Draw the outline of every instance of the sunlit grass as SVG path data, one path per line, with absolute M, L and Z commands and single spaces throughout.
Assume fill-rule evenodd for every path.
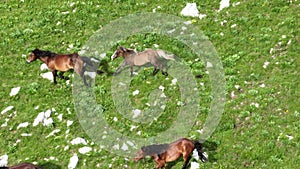
M 180 16 L 180 11 L 187 3 L 182 1 L 150 1 L 134 0 L 98 1 L 83 2 L 77 1 L 17 1 L 11 0 L 0 4 L 1 15 L 0 68 L 1 83 L 0 98 L 0 111 L 11 105 L 15 108 L 0 116 L 0 126 L 8 119 L 7 127 L 0 127 L 0 156 L 8 153 L 10 165 L 23 161 L 34 162 L 41 164 L 51 163 L 54 169 L 56 164 L 64 169 L 68 165 L 70 157 L 76 152 L 79 157 L 78 168 L 153 168 L 154 163 L 149 159 L 134 163 L 129 159 L 110 153 L 96 144 L 85 133 L 78 122 L 73 102 L 72 87 L 60 79 L 56 85 L 40 76 L 40 61 L 27 65 L 25 61 L 29 52 L 35 48 L 39 48 L 60 53 L 78 52 L 88 39 L 99 29 L 113 20 L 131 13 L 142 12 L 151 12 L 155 7 L 157 12 L 163 12 Z M 217 50 L 225 70 L 227 95 L 226 107 L 221 121 L 211 138 L 204 144 L 210 160 L 207 164 L 201 164 L 201 168 L 241 168 L 245 167 L 264 168 L 297 168 L 300 161 L 299 111 L 299 62 L 299 7 L 298 2 L 278 0 L 274 1 L 241 1 L 239 5 L 217 12 L 219 2 L 197 2 L 199 12 L 208 15 L 201 20 L 193 18 L 184 18 L 188 20 L 194 19 L 193 24 L 203 31 L 209 38 Z M 104 107 L 105 119 L 126 135 L 135 135 L 141 128 L 143 137 L 151 136 L 168 128 L 178 111 L 178 86 L 170 86 L 172 77 L 165 78 L 160 72 L 155 76 L 151 75 L 152 67 L 140 69 L 130 85 L 130 98 L 136 108 L 143 109 L 149 101 L 149 93 L 161 85 L 165 87 L 165 94 L 169 98 L 166 110 L 156 122 L 130 131 L 131 125 L 139 125 L 123 118 L 115 109 L 111 94 L 111 75 L 105 74 L 97 77 L 94 89 L 97 96 L 97 102 Z M 186 137 L 197 138 L 209 111 L 210 95 L 209 77 L 205 73 L 205 66 L 203 62 L 195 62 L 196 56 L 185 46 L 177 41 L 153 34 L 134 36 L 117 43 L 129 47 L 133 42 L 137 50 L 153 48 L 155 43 L 165 50 L 176 53 L 190 68 L 194 75 L 203 75 L 197 82 L 201 99 L 199 115 L 194 126 Z M 49 127 L 39 126 L 33 128 L 32 124 L 38 113 L 52 108 L 56 109 L 57 114 L 51 114 L 54 124 Z M 84 156 L 77 151 L 84 145 L 71 145 L 70 141 L 77 137 L 85 138 L 94 150 Z M 122 61 L 122 58 L 112 62 L 108 59 L 109 71 L 113 72 Z M 20 85 L 21 91 L 15 96 L 9 96 L 10 90 Z M 17 129 L 17 125 L 24 122 L 31 123 L 27 128 Z M 46 139 L 45 137 L 55 129 L 60 129 L 60 132 Z M 32 133 L 31 137 L 22 137 L 21 133 Z M 131 93 L 139 89 L 139 94 L 134 97 Z M 62 113 L 64 119 L 60 122 L 57 116 Z M 178 168 L 182 165 L 180 160 L 173 168 Z M 112 49 L 106 53 L 108 57 L 116 49 Z M 74 121 L 71 126 L 67 126 L 67 121 Z M 115 122 L 113 117 L 118 117 L 119 121 Z M 72 73 L 66 73 L 69 77 Z

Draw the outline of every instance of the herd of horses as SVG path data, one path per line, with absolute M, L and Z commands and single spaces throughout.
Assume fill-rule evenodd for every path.
M 169 144 L 164 144 L 143 146 L 137 153 L 137 154 L 133 159 L 134 161 L 138 161 L 145 158 L 146 156 L 150 156 L 157 164 L 154 169 L 165 168 L 165 163 L 174 161 L 181 157 L 183 157 L 184 162 L 182 168 L 182 169 L 186 169 L 193 152 L 195 148 L 202 162 L 207 162 L 207 157 L 205 154 L 201 143 L 197 141 L 184 138 L 182 138 Z M 73 69 L 82 79 L 85 86 L 89 86 L 89 85 L 85 77 L 85 71 L 87 70 L 87 66 L 92 68 L 95 73 L 99 74 L 104 73 L 98 69 L 98 65 L 93 62 L 89 57 L 81 56 L 77 53 L 67 54 L 57 54 L 53 52 L 38 49 L 34 49 L 30 54 L 27 60 L 27 63 L 30 63 L 38 59 L 47 65 L 48 69 L 52 72 L 53 76 L 53 81 L 55 85 L 57 82 L 56 77 L 63 79 L 68 79 L 67 77 L 63 76 L 64 72 Z M 113 60 L 119 57 L 124 57 L 124 62 L 116 69 L 115 75 L 120 73 L 121 69 L 127 65 L 131 66 L 130 67 L 130 76 L 133 76 L 133 66 L 142 66 L 150 62 L 154 67 L 153 74 L 154 75 L 158 72 L 158 68 L 161 70 L 163 75 L 167 76 L 168 74 L 165 68 L 164 62 L 161 60 L 175 60 L 174 55 L 170 55 L 162 50 L 147 49 L 147 50 L 140 52 L 120 46 L 116 50 L 111 57 L 112 61 Z M 29 163 L 23 163 L 18 165 L 9 167 L 0 167 L 0 169 L 39 169 L 43 168 Z
M 87 67 L 91 67 L 98 75 L 104 72 L 98 70 L 97 64 L 94 63 L 89 57 L 81 56 L 77 53 L 67 54 L 57 54 L 53 52 L 49 51 L 45 51 L 38 49 L 34 49 L 29 56 L 26 63 L 30 63 L 38 59 L 47 65 L 48 69 L 52 72 L 53 76 L 53 81 L 56 85 L 56 77 L 63 79 L 67 79 L 67 77 L 63 76 L 63 73 L 71 69 L 72 69 L 82 78 L 85 85 L 88 86 L 88 84 L 84 74 Z M 142 66 L 150 62 L 154 67 L 153 75 L 155 75 L 158 71 L 157 67 L 161 70 L 163 75 L 168 75 L 166 71 L 164 71 L 164 66 L 161 60 L 161 58 L 168 60 L 175 60 L 174 56 L 166 54 L 163 50 L 158 50 L 148 49 L 142 52 L 137 52 L 134 50 L 126 48 L 121 46 L 117 48 L 117 49 L 111 57 L 113 60 L 121 56 L 124 57 L 124 62 L 118 68 L 115 74 L 118 74 L 121 70 L 121 69 L 127 65 L 130 65 L 130 76 L 133 76 L 133 66 Z M 58 70 L 60 72 L 58 75 Z

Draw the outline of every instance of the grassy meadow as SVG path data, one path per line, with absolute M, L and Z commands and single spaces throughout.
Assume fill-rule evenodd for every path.
M 134 163 L 132 159 L 111 153 L 94 142 L 82 129 L 75 111 L 72 87 L 72 71 L 65 73 L 71 81 L 68 85 L 64 80 L 58 79 L 58 84 L 54 85 L 51 81 L 42 78 L 40 74 L 48 71 L 40 71 L 40 60 L 27 65 L 26 59 L 31 51 L 36 48 L 61 53 L 79 52 L 93 34 L 114 20 L 124 17 L 130 14 L 156 11 L 181 17 L 201 30 L 210 40 L 218 53 L 224 67 L 226 82 L 226 105 L 221 121 L 212 135 L 204 144 L 205 150 L 209 156 L 209 162 L 204 164 L 200 162 L 200 168 L 298 168 L 300 161 L 300 70 L 300 20 L 300 2 L 296 0 L 240 0 L 232 0 L 229 7 L 219 12 L 219 1 L 196 1 L 199 12 L 208 15 L 202 19 L 181 16 L 180 12 L 188 1 L 179 0 L 171 1 L 149 0 L 69 1 L 5 0 L 0 3 L 0 78 L 0 121 L 0 156 L 7 154 L 9 166 L 24 161 L 38 164 L 50 169 L 67 168 L 71 157 L 76 153 L 79 160 L 76 168 L 153 168 L 155 164 L 150 158 Z M 112 74 L 123 60 L 120 58 L 112 62 L 109 58 L 118 45 L 135 48 L 140 51 L 146 48 L 153 48 L 157 45 L 162 49 L 171 51 L 181 58 L 195 76 L 202 76 L 196 79 L 200 99 L 199 114 L 192 128 L 185 137 L 196 139 L 201 134 L 196 131 L 201 129 L 210 110 L 211 94 L 210 80 L 206 72 L 206 65 L 186 46 L 178 41 L 150 33 L 151 34 L 133 36 L 116 43 L 112 49 L 106 52 L 106 57 L 101 61 L 108 64 L 98 68 L 106 72 L 96 77 L 94 89 L 97 103 L 103 106 L 105 120 L 122 134 L 146 137 L 153 136 L 171 126 L 178 112 L 180 97 L 179 85 L 172 85 L 172 76 L 165 77 L 160 72 L 152 76 L 152 67 L 139 70 L 132 80 L 129 89 L 131 103 L 138 109 L 147 109 L 147 103 L 151 101 L 150 92 L 163 86 L 166 97 L 166 107 L 157 120 L 149 125 L 141 125 L 121 118 L 114 105 L 111 88 Z M 32 125 L 39 113 L 52 110 L 51 116 L 53 122 L 50 126 Z M 76 138 L 85 138 L 86 144 L 70 144 Z M 16 87 L 20 87 L 20 91 L 15 96 L 10 96 L 11 90 Z M 85 154 L 78 152 L 83 147 L 89 147 L 93 150 Z M 182 160 L 174 162 L 172 168 L 181 168 Z M 14 106 L 9 111 L 3 111 L 10 106 Z M 123 71 L 129 75 L 129 69 Z M 131 94 L 138 90 L 138 95 Z M 139 126 L 132 129 L 132 125 Z

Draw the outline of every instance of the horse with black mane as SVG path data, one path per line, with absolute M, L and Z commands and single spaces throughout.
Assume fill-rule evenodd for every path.
M 186 169 L 190 159 L 191 159 L 191 155 L 194 149 L 196 149 L 200 158 L 202 162 L 206 162 L 207 158 L 203 150 L 202 149 L 202 144 L 198 141 L 191 140 L 186 138 L 182 138 L 178 140 L 169 144 L 164 144 L 154 145 L 144 146 L 139 150 L 137 154 L 134 158 L 134 161 L 138 161 L 146 157 L 147 156 L 151 156 L 154 161 L 155 161 L 157 165 L 156 165 L 155 169 L 164 168 L 165 168 L 165 163 L 167 162 L 171 162 L 176 160 L 181 156 L 183 156 L 184 162 L 182 169 Z
M 47 65 L 48 69 L 52 72 L 53 76 L 53 81 L 55 85 L 57 83 L 56 78 L 57 77 L 67 80 L 68 78 L 62 75 L 67 71 L 71 69 L 72 69 L 82 78 L 85 85 L 87 86 L 88 84 L 84 75 L 85 67 L 84 65 L 85 63 L 94 69 L 94 71 L 100 74 L 100 71 L 96 70 L 97 66 L 93 64 L 91 60 L 87 57 L 82 57 L 77 54 L 78 53 L 66 54 L 57 54 L 50 51 L 46 51 L 42 50 L 36 48 L 32 51 L 27 60 L 28 64 L 38 59 L 40 60 Z M 58 75 L 57 71 L 60 71 L 60 74 Z

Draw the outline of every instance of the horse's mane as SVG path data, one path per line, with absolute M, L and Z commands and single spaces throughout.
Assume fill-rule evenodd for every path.
M 135 53 L 137 52 L 133 49 L 130 49 L 126 48 L 129 53 Z
M 35 49 L 32 51 L 34 54 L 35 55 L 38 57 L 48 56 L 49 57 L 53 57 L 57 55 L 56 53 L 49 51 L 45 51 L 35 48 L 37 49 Z
M 149 156 L 156 154 L 161 154 L 165 152 L 166 152 L 167 148 L 168 150 L 169 144 L 158 144 L 160 145 L 153 144 L 155 145 L 151 145 L 142 147 L 142 149 L 146 156 L 150 155 Z

